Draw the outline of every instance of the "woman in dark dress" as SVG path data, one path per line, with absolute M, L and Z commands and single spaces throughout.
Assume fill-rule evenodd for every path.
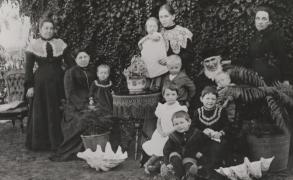
M 62 131 L 64 138 L 63 142 L 58 148 L 56 153 L 48 159 L 55 161 L 67 161 L 76 159 L 76 153 L 83 151 L 83 147 L 82 140 L 80 136 L 86 131 L 89 125 L 95 125 L 91 122 L 98 122 L 100 130 L 103 131 L 106 129 L 114 129 L 113 122 L 116 120 L 116 124 L 120 124 L 118 120 L 114 119 L 109 111 L 101 108 L 99 104 L 95 104 L 95 108 L 91 109 L 89 102 L 90 92 L 90 86 L 96 78 L 94 71 L 88 67 L 90 57 L 85 51 L 80 51 L 76 58 L 76 63 L 77 65 L 71 68 L 65 73 L 64 82 L 65 88 L 66 102 L 63 122 L 62 123 Z M 112 144 L 113 149 L 115 149 L 118 143 L 115 140 L 119 141 L 120 133 L 114 135 L 111 132 L 110 137 L 110 141 Z M 112 136 L 116 137 L 114 141 L 112 141 Z
M 193 34 L 188 29 L 176 24 L 175 23 L 175 12 L 173 8 L 169 5 L 165 4 L 160 7 L 159 14 L 159 20 L 163 27 L 161 31 L 162 34 L 165 41 L 167 52 L 167 56 L 169 56 L 173 54 L 179 55 L 181 57 L 182 61 L 182 69 L 189 71 L 190 64 L 193 59 L 192 42 L 192 38 Z M 160 60 L 161 65 L 166 65 L 167 58 Z
M 259 7 L 256 12 L 255 19 L 255 26 L 257 31 L 255 35 L 252 39 L 250 43 L 248 55 L 246 62 L 248 67 L 254 70 L 261 76 L 262 76 L 267 84 L 271 84 L 275 81 L 285 81 L 288 85 L 290 78 L 291 80 L 290 73 L 292 77 L 292 66 L 290 70 L 290 65 L 287 56 L 286 50 L 283 39 L 280 32 L 278 32 L 272 29 L 273 19 L 273 14 L 272 10 L 266 7 Z
M 56 161 L 64 161 L 73 159 L 76 157 L 76 153 L 82 150 L 83 147 L 82 142 L 80 135 L 85 130 L 87 119 L 91 117 L 88 110 L 89 100 L 89 88 L 95 77 L 94 71 L 90 71 L 88 67 L 90 56 L 85 52 L 82 51 L 77 54 L 76 61 L 77 66 L 74 66 L 67 71 L 66 72 L 64 78 L 65 93 L 66 97 L 66 102 L 63 122 L 62 123 L 62 131 L 64 138 L 63 142 L 58 148 L 57 153 L 50 158 L 51 160 Z
M 31 102 L 28 124 L 26 144 L 27 148 L 34 150 L 56 150 L 57 146 L 62 142 L 61 124 L 62 112 L 60 108 L 62 99 L 64 98 L 63 78 L 64 72 L 62 68 L 62 59 L 69 66 L 74 63 L 70 58 L 67 48 L 67 44 L 63 40 L 54 38 L 54 23 L 49 19 L 43 19 L 40 24 L 40 33 L 41 37 L 32 41 L 26 51 L 25 80 L 25 87 L 27 90 L 26 96 L 29 98 L 33 98 Z M 33 73 L 33 69 L 36 62 L 39 68 Z

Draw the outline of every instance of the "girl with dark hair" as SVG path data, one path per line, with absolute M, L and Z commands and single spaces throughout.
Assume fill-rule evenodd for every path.
M 40 23 L 39 27 L 40 33 L 40 38 L 33 40 L 29 45 L 26 51 L 25 80 L 26 96 L 32 99 L 30 107 L 31 107 L 29 115 L 26 145 L 30 150 L 56 150 L 57 146 L 62 142 L 62 136 L 60 124 L 62 116 L 62 112 L 60 108 L 62 100 L 64 96 L 63 78 L 64 72 L 62 65 L 63 60 L 68 67 L 74 64 L 69 55 L 67 45 L 63 40 L 54 38 L 54 22 L 49 19 L 43 19 Z M 35 62 L 38 66 L 37 70 L 33 72 Z

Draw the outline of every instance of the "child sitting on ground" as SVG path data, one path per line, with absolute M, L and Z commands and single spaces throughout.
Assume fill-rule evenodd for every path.
M 161 85 L 161 76 L 166 73 L 168 72 L 168 70 L 166 66 L 160 64 L 158 61 L 167 57 L 164 39 L 163 39 L 162 35 L 158 32 L 159 28 L 159 23 L 158 19 L 154 17 L 150 17 L 146 22 L 145 26 L 147 33 L 147 35 L 140 40 L 138 44 L 139 47 L 141 51 L 141 55 L 142 59 L 145 63 L 147 71 L 147 83 L 146 88 L 148 88 L 151 90 L 159 90 L 159 89 Z
M 175 84 L 178 88 L 179 89 L 178 94 L 178 101 L 183 105 L 189 106 L 190 101 L 195 94 L 195 86 L 192 80 L 187 76 L 185 72 L 181 71 L 182 63 L 180 56 L 176 55 L 172 55 L 168 57 L 167 62 L 167 66 L 169 73 L 164 77 L 163 82 L 163 87 L 167 86 L 171 84 Z
M 109 79 L 110 72 L 110 68 L 108 65 L 102 64 L 97 67 L 97 75 L 98 79 L 93 82 L 90 87 L 90 98 L 89 107 L 93 108 L 96 106 L 95 105 L 99 104 L 101 108 L 112 114 L 113 104 L 111 89 L 112 83 Z
M 207 161 L 209 158 L 206 154 L 205 150 L 208 144 L 212 141 L 208 136 L 198 129 L 191 126 L 191 120 L 187 112 L 181 111 L 177 111 L 172 117 L 172 119 L 174 126 L 179 126 L 175 132 L 169 135 L 169 138 L 165 145 L 164 150 L 164 162 L 161 167 L 161 175 L 165 180 L 176 179 L 193 180 L 197 179 L 214 180 L 222 180 L 225 178 L 223 176 L 215 172 L 214 169 L 210 169 L 206 166 L 208 165 Z
M 165 144 L 168 139 L 168 135 L 172 133 L 177 130 L 181 126 L 174 126 L 171 119 L 173 114 L 178 111 L 183 111 L 187 112 L 187 107 L 180 105 L 177 99 L 178 95 L 178 91 L 177 87 L 173 85 L 168 85 L 163 90 L 163 96 L 166 102 L 163 104 L 159 103 L 154 114 L 158 117 L 157 122 L 157 127 L 152 136 L 150 140 L 145 142 L 142 146 L 142 148 L 145 154 L 142 163 L 144 163 L 147 156 L 151 156 L 148 161 L 144 165 L 146 174 L 151 172 L 149 171 L 159 171 L 160 165 L 158 159 L 163 156 L 163 149 Z
M 231 125 L 228 121 L 226 111 L 222 107 L 217 105 L 217 100 L 218 94 L 216 88 L 212 86 L 206 86 L 203 90 L 201 94 L 200 101 L 202 102 L 203 106 L 194 111 L 193 122 L 192 126 L 196 127 L 208 136 L 212 140 L 207 143 L 203 151 L 206 157 L 208 157 L 206 163 L 204 163 L 206 167 L 211 169 L 219 167 L 224 159 L 224 155 L 227 142 L 226 136 L 229 136 L 231 129 L 230 125 Z
M 191 120 L 187 112 L 183 111 L 176 111 L 172 117 L 172 121 L 174 126 L 178 126 L 175 132 L 169 135 L 169 138 L 165 145 L 164 150 L 164 162 L 161 167 L 161 174 L 165 179 L 169 179 L 173 176 L 180 179 L 184 176 L 187 178 L 195 177 L 198 171 L 197 159 L 203 155 L 199 151 L 208 137 L 200 131 L 198 129 L 190 128 Z

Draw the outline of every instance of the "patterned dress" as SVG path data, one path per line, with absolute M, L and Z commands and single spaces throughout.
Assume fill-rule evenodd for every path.
M 71 66 L 75 63 L 69 58 L 69 54 L 66 48 L 68 46 L 60 39 L 52 39 L 47 41 L 40 38 L 40 39 L 33 40 L 26 50 L 25 82 L 25 89 L 34 88 L 34 95 L 30 107 L 26 144 L 27 148 L 34 150 L 55 150 L 62 141 L 61 125 L 62 112 L 60 108 L 62 99 L 64 99 L 64 92 L 63 79 L 64 71 L 62 68 L 63 59 L 67 66 Z M 35 63 L 39 66 L 33 74 L 33 70 Z
M 212 140 L 206 142 L 202 151 L 203 155 L 203 160 L 202 164 L 206 166 L 208 169 L 213 168 L 218 168 L 221 164 L 222 162 L 225 158 L 225 156 L 227 141 L 225 136 L 229 136 L 230 134 L 230 127 L 227 118 L 226 111 L 224 110 L 220 107 L 216 107 L 216 108 L 211 110 L 207 110 L 203 107 L 199 107 L 194 113 L 193 119 L 192 120 L 192 124 L 193 128 L 197 128 L 202 131 L 203 131 L 207 128 L 209 128 L 213 130 L 218 132 L 222 131 L 226 134 L 221 137 L 221 142 L 219 142 Z

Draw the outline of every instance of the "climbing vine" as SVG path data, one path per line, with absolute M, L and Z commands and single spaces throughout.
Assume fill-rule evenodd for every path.
M 145 35 L 144 24 L 148 16 L 157 16 L 159 7 L 166 2 L 170 3 L 176 10 L 176 22 L 181 25 L 190 29 L 194 33 L 193 45 L 195 56 L 194 61 L 191 66 L 193 71 L 193 79 L 200 69 L 199 54 L 204 48 L 211 47 L 221 48 L 225 53 L 225 58 L 233 60 L 241 59 L 247 53 L 248 43 L 253 36 L 255 32 L 253 24 L 253 16 L 255 8 L 260 5 L 265 5 L 269 6 L 276 11 L 276 16 L 274 20 L 274 26 L 283 30 L 290 58 L 293 59 L 293 30 L 293 13 L 291 10 L 293 6 L 288 0 L 187 0 L 183 1 L 179 0 L 123 0 L 119 1 L 105 0 L 42 0 L 38 1 L 32 0 L 22 0 L 22 8 L 23 12 L 31 17 L 36 28 L 37 21 L 46 10 L 52 11 L 56 16 L 58 35 L 68 43 L 73 52 L 78 49 L 88 49 L 92 56 L 94 63 L 98 64 L 102 62 L 110 64 L 112 68 L 113 79 L 116 86 L 121 86 L 122 71 L 129 63 L 132 55 L 139 53 L 137 43 L 141 37 Z

